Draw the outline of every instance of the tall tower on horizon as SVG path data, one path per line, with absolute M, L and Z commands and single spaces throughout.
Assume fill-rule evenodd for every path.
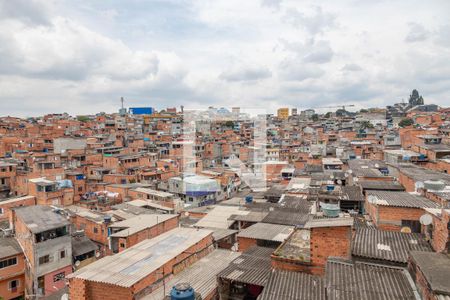
M 122 96 L 120 100 L 121 102 L 121 108 L 119 110 L 119 114 L 122 116 L 126 115 L 127 112 L 125 108 L 124 107 L 124 99 Z

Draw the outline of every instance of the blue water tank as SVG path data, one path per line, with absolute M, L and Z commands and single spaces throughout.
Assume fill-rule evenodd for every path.
M 327 190 L 328 191 L 333 191 L 334 189 L 334 185 L 328 185 L 326 186 Z
M 253 196 L 249 195 L 245 197 L 245 202 L 248 203 L 252 203 L 253 201 Z
M 340 208 L 338 204 L 326 203 L 321 202 L 320 205 L 325 216 L 330 217 L 338 217 L 340 212 Z
M 170 294 L 171 298 L 171 300 L 195 300 L 195 293 L 193 289 L 190 285 L 189 283 L 177 283 L 172 289 Z

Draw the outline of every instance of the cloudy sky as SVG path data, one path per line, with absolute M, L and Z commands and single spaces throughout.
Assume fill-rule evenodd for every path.
M 197 107 L 220 106 L 262 107 L 272 111 L 281 106 L 304 108 L 354 103 L 358 108 L 380 106 L 406 100 L 412 89 L 417 88 L 427 102 L 450 106 L 450 0 L 346 0 L 314 1 L 301 0 L 108 0 L 97 1 L 77 0 L 0 0 L 0 115 L 32 116 L 52 112 L 83 114 L 101 111 L 114 112 L 119 108 L 121 95 L 125 98 L 127 106 L 152 106 L 158 109 L 173 106 Z

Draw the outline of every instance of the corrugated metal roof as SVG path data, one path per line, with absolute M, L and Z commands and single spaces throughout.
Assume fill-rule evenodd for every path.
M 186 228 L 176 228 L 151 239 L 141 242 L 116 255 L 105 257 L 69 275 L 68 278 L 74 277 L 92 281 L 116 285 L 124 287 L 130 287 L 134 284 L 145 278 L 150 274 L 195 244 L 212 234 L 211 230 Z
M 417 195 L 411 194 L 406 192 L 386 191 L 367 191 L 367 198 L 369 202 L 379 205 L 388 206 L 404 207 L 413 208 L 438 208 L 440 205 L 424 197 Z
M 309 213 L 313 202 L 309 201 L 308 202 L 308 197 L 305 195 L 294 196 L 290 195 L 284 195 L 280 200 L 278 204 L 281 208 L 292 209 L 298 211 L 298 212 Z
M 281 225 L 277 224 L 260 223 L 256 223 L 242 230 L 237 236 L 247 238 L 253 239 L 273 241 L 282 242 L 291 234 L 294 229 L 294 226 Z
M 311 216 L 304 226 L 304 228 L 313 228 L 328 227 L 332 227 L 353 226 L 354 220 L 354 218 L 350 216 L 342 216 L 334 218 L 332 217 L 323 217 Z
M 297 226 L 302 226 L 307 222 L 309 217 L 307 213 L 301 213 L 294 210 L 286 210 L 276 209 L 278 210 L 270 211 L 268 214 L 263 220 L 264 223 L 268 223 L 277 224 Z
M 417 166 L 413 164 L 401 164 L 403 165 L 398 165 L 396 166 L 400 172 L 411 178 L 415 181 L 420 181 L 422 182 L 428 180 L 438 180 L 443 181 L 448 185 L 450 185 L 450 174 L 447 174 L 429 169 Z
M 259 295 L 258 300 L 325 300 L 326 298 L 325 284 L 321 278 L 317 276 L 313 276 L 305 273 L 279 270 L 272 270 L 269 277 L 268 282 L 260 296 Z
M 235 206 L 219 206 L 214 207 L 211 211 L 209 211 L 207 215 L 198 221 L 195 225 L 199 227 L 204 227 L 228 229 L 235 221 L 229 219 L 231 215 L 247 215 L 251 211 L 243 210 L 242 208 Z
M 358 183 L 363 189 L 368 190 L 393 190 L 404 191 L 405 189 L 401 184 L 395 181 L 377 181 L 363 180 L 359 180 Z
M 173 218 L 177 218 L 179 215 L 167 214 L 142 214 L 126 220 L 120 222 L 116 222 L 109 226 L 112 228 L 125 228 L 122 230 L 111 234 L 111 237 L 127 237 L 131 235 L 141 231 L 147 228 L 150 228 L 166 221 Z
M 340 198 L 341 201 L 364 201 L 364 199 L 361 188 L 360 186 L 341 186 L 342 196 Z
M 273 248 L 257 247 L 253 247 L 248 251 L 243 253 L 237 258 L 226 268 L 217 275 L 220 278 L 231 280 L 254 285 L 265 286 L 271 269 L 271 261 L 270 256 L 273 251 Z
M 239 231 L 237 230 L 230 229 L 214 228 L 204 228 L 213 231 L 213 233 L 212 235 L 215 241 L 218 241 L 222 239 L 237 233 Z
M 408 258 L 410 251 L 432 251 L 431 246 L 424 239 L 422 235 L 415 233 L 406 233 L 386 231 L 364 228 L 358 228 L 356 232 L 352 248 L 352 254 L 356 256 L 390 261 L 402 263 L 407 263 Z
M 408 279 L 407 270 L 399 268 L 357 262 L 353 263 L 332 259 L 328 259 L 326 267 L 326 279 L 327 298 L 330 300 L 371 300 L 416 299 L 413 287 Z
M 217 288 L 217 282 L 216 275 L 225 268 L 227 267 L 230 262 L 240 256 L 240 253 L 221 249 L 217 249 L 186 269 L 174 276 L 170 281 L 166 282 L 166 296 L 170 293 L 171 288 L 178 283 L 189 283 L 194 290 L 202 295 L 204 300 L 213 290 Z M 162 286 L 152 293 L 142 298 L 142 300 L 159 300 L 164 298 L 164 290 Z
M 231 215 L 229 219 L 230 220 L 240 221 L 251 222 L 260 222 L 267 216 L 268 212 L 260 211 L 251 211 L 246 215 Z

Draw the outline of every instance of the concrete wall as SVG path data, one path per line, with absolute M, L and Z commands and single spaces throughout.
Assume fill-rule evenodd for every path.
M 57 138 L 55 139 L 54 140 L 54 153 L 61 153 L 66 151 L 67 150 L 75 150 L 86 149 L 87 143 L 87 139 L 85 138 Z

